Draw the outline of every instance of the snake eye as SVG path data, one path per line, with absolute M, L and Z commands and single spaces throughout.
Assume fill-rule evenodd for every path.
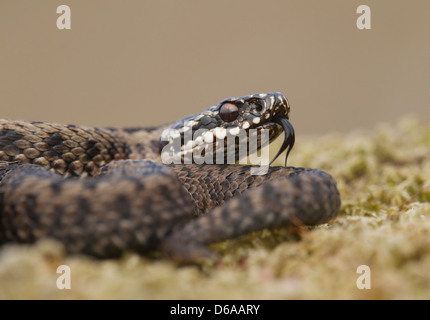
M 237 118 L 239 114 L 239 110 L 237 106 L 231 103 L 224 103 L 226 104 L 222 105 L 219 111 L 219 114 L 222 120 L 226 122 L 231 122 L 237 119 Z

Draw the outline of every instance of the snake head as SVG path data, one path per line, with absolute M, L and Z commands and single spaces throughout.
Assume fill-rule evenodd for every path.
M 223 151 L 223 163 L 237 163 L 240 158 L 249 155 L 247 147 L 245 153 L 241 153 L 240 145 L 247 145 L 253 138 L 258 144 L 257 151 L 274 140 L 284 131 L 284 140 L 280 149 L 270 164 L 283 152 L 287 150 L 285 165 L 289 153 L 294 145 L 295 138 L 294 129 L 289 120 L 290 107 L 287 98 L 279 92 L 272 93 L 262 93 L 238 97 L 228 98 L 198 114 L 187 117 L 170 126 L 169 130 L 174 131 L 174 135 L 167 137 L 168 131 L 162 136 L 162 140 L 171 142 L 176 138 L 180 147 L 175 153 L 183 160 L 186 155 L 193 154 L 193 158 L 197 154 L 205 156 L 206 160 L 213 158 L 214 163 L 221 164 L 216 154 L 221 150 Z M 261 133 L 265 129 L 268 134 L 268 140 L 261 139 Z M 233 143 L 229 143 L 229 136 L 233 136 Z M 234 156 L 230 159 L 229 154 Z

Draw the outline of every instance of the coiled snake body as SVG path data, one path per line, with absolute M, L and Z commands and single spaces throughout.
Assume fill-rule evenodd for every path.
M 314 225 L 327 222 L 338 214 L 341 200 L 335 183 L 328 173 L 314 169 L 287 167 L 270 167 L 266 175 L 252 175 L 250 165 L 206 164 L 162 164 L 160 152 L 167 143 L 160 138 L 166 128 L 178 129 L 181 140 L 187 130 L 206 129 L 219 138 L 226 134 L 222 130 L 268 129 L 271 142 L 284 131 L 285 139 L 280 151 L 291 150 L 294 143 L 294 131 L 288 120 L 290 108 L 287 100 L 281 93 L 267 93 L 227 99 L 201 113 L 184 119 L 172 125 L 153 128 L 114 129 L 34 122 L 0 120 L 0 244 L 8 242 L 31 243 L 42 238 L 53 238 L 63 242 L 68 252 L 89 254 L 101 258 L 117 257 L 127 250 L 143 253 L 158 248 L 166 257 L 186 262 L 213 256 L 206 245 L 262 229 L 292 225 Z M 195 141 L 201 142 L 206 140 L 198 136 Z

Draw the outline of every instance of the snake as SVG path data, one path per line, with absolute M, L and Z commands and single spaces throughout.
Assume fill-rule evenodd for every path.
M 262 230 L 287 227 L 313 226 L 327 223 L 338 215 L 341 203 L 339 192 L 334 179 L 323 170 L 299 167 L 288 167 L 286 161 L 295 141 L 295 131 L 289 119 L 290 107 L 288 100 L 282 93 L 274 92 L 227 98 L 197 114 L 186 117 L 174 123 L 150 127 L 135 127 L 115 128 L 28 121 L 0 120 L 0 245 L 8 243 L 22 243 L 31 244 L 41 239 L 50 238 L 62 243 L 68 254 L 83 254 L 103 259 L 120 257 L 129 251 L 144 255 L 155 251 L 163 258 L 184 263 L 192 263 L 206 259 L 214 259 L 218 256 L 209 245 Z M 240 130 L 245 133 L 243 137 L 247 140 L 267 129 L 269 146 L 283 134 L 283 143 L 264 174 L 252 174 L 255 164 L 238 164 L 237 138 L 232 146 L 227 143 L 226 132 L 236 133 Z M 198 163 L 185 161 L 187 154 L 202 154 L 202 146 L 207 150 L 233 150 L 233 162 Z M 166 149 L 177 158 L 169 163 L 162 160 L 163 152 L 172 141 L 179 142 L 179 150 Z M 285 166 L 274 166 L 272 161 L 285 152 Z M 190 131 L 196 133 L 189 142 L 184 138 Z M 258 151 L 262 153 L 263 141 L 259 139 Z M 174 132 L 176 138 L 166 137 L 166 132 Z M 208 151 L 206 158 L 216 157 Z

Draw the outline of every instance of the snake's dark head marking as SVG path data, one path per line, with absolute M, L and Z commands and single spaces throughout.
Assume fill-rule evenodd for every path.
M 289 121 L 290 107 L 287 98 L 281 93 L 275 92 L 273 93 L 261 93 L 238 97 L 228 98 L 198 114 L 184 118 L 173 125 L 169 128 L 177 130 L 177 134 L 176 138 L 181 138 L 181 150 L 182 156 L 188 151 L 195 154 L 197 149 L 201 154 L 204 148 L 211 144 L 216 148 L 222 147 L 227 152 L 227 134 L 239 136 L 239 144 L 242 139 L 248 141 L 251 135 L 255 135 L 260 149 L 265 145 L 261 143 L 260 131 L 264 129 L 269 131 L 269 143 L 273 142 L 283 131 L 284 133 L 284 141 L 279 151 L 269 164 L 271 164 L 283 151 L 287 150 L 287 157 L 294 144 L 295 138 L 293 127 Z M 186 134 L 192 132 L 192 141 L 186 140 Z M 216 143 L 220 140 L 224 140 L 223 145 L 219 146 Z M 237 147 L 235 153 L 237 161 L 239 155 L 239 151 Z M 245 133 L 241 138 L 240 134 L 241 132 Z

